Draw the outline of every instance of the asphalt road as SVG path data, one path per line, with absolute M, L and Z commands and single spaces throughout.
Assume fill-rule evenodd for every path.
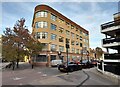
M 85 72 L 88 76 L 88 79 L 81 85 L 119 85 L 108 78 L 105 78 L 105 76 L 98 72 L 95 72 L 97 71 L 93 68 L 91 69 L 84 70 Z

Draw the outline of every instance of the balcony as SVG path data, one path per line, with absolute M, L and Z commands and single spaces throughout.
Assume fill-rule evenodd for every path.
M 108 39 L 103 39 L 103 47 L 109 47 L 116 46 L 120 46 L 120 38 L 106 38 Z
M 115 30 L 120 29 L 120 19 L 118 20 L 106 23 L 101 25 L 101 31 L 102 33 L 110 31 L 114 31 Z

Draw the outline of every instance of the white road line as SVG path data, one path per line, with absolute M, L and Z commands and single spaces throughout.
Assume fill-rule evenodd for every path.
M 23 78 L 14 77 L 16 78 L 13 78 L 13 80 L 19 80 Z
M 53 77 L 62 76 L 67 74 L 65 73 L 61 73 L 63 74 L 54 75 Z
M 41 72 L 37 72 L 40 74 L 41 74 Z
M 47 76 L 47 74 L 43 74 L 42 76 Z

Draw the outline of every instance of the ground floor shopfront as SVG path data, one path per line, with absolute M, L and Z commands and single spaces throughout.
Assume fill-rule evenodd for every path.
M 47 66 L 51 66 L 51 61 L 54 60 L 59 60 L 60 59 L 64 61 L 67 61 L 67 54 L 64 52 L 61 53 L 61 55 L 58 55 L 58 52 L 50 52 L 46 51 L 48 52 L 40 52 L 40 54 L 33 58 L 33 61 L 34 65 Z M 68 56 L 68 61 L 80 61 L 81 59 L 85 59 L 88 57 L 85 55 L 77 54 L 73 53 L 69 53 Z

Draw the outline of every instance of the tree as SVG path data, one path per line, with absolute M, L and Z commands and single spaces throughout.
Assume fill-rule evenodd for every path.
M 90 48 L 89 50 L 90 54 L 90 56 L 93 60 L 95 57 L 95 50 Z
M 98 47 L 96 47 L 95 52 L 98 59 L 100 59 L 100 58 L 104 52 L 103 52 L 102 48 Z
M 41 43 L 37 40 L 33 38 L 33 37 L 28 30 L 24 24 L 25 23 L 25 19 L 23 18 L 22 18 L 16 22 L 13 28 L 14 29 L 6 28 L 6 30 L 4 32 L 3 39 L 2 37 L 3 49 L 3 58 L 8 59 L 6 60 L 11 61 L 16 60 L 17 64 L 17 69 L 19 66 L 19 60 L 23 58 L 26 55 L 31 55 L 39 53 L 42 49 L 43 47 Z M 24 50 L 27 49 L 29 50 Z

